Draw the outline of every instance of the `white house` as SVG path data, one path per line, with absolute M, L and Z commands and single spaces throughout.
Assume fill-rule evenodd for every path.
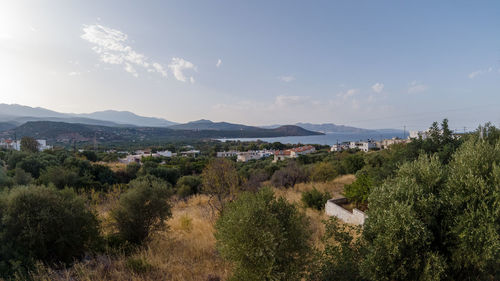
M 409 135 L 408 138 L 411 139 L 419 139 L 421 137 L 423 139 L 425 139 L 429 137 L 429 130 L 425 130 L 427 131 L 409 131 Z
M 351 141 L 349 144 L 349 148 L 352 149 L 358 149 L 362 151 L 367 152 L 372 149 L 373 149 L 376 147 L 376 143 L 374 141 L 370 140 L 366 141 L 359 142 Z
M 263 157 L 262 154 L 259 153 L 259 151 L 249 151 L 245 152 L 239 152 L 237 155 L 237 162 L 246 162 L 252 160 L 257 160 L 262 158 Z
M 300 156 L 301 155 L 305 155 L 310 153 L 315 152 L 315 150 L 314 146 L 308 145 L 309 146 L 305 146 L 279 151 L 275 151 L 274 156 L 274 162 L 284 160 L 288 158 L 296 158 Z
M 240 152 L 232 150 L 233 151 L 229 151 L 217 152 L 217 157 L 220 158 L 230 157 L 237 156 Z
M 341 143 L 332 145 L 331 149 L 329 150 L 332 152 L 338 152 L 343 151 L 349 149 L 349 144 L 348 142 L 345 142 Z
M 172 157 L 173 155 L 171 151 L 166 150 L 164 151 L 157 151 L 156 154 L 158 156 L 168 157 Z

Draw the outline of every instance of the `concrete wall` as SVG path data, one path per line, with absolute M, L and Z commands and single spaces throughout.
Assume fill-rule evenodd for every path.
M 328 216 L 334 216 L 347 223 L 358 225 L 363 225 L 366 218 L 367 217 L 365 213 L 355 208 L 352 213 L 339 205 L 347 203 L 347 198 L 338 198 L 336 199 L 329 199 L 325 205 L 325 211 Z

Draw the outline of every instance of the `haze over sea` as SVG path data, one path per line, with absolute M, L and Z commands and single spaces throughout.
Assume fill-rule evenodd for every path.
M 394 137 L 404 138 L 403 133 L 359 133 L 328 133 L 324 135 L 304 136 L 285 137 L 263 138 L 236 138 L 218 139 L 221 141 L 253 141 L 260 140 L 268 142 L 280 142 L 286 144 L 311 144 L 332 145 L 338 142 L 351 141 L 358 141 L 375 140 L 390 139 Z

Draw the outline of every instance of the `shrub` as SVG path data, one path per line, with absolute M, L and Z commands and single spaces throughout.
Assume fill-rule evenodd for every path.
M 352 154 L 341 160 L 341 166 L 343 175 L 344 174 L 353 174 L 357 172 L 358 170 L 362 169 L 365 163 L 364 164 L 364 159 L 362 155 L 358 153 L 354 154 Z
M 135 273 L 141 274 L 144 273 L 151 271 L 153 267 L 150 263 L 148 263 L 146 259 L 142 258 L 133 258 L 131 257 L 126 260 L 125 266 L 131 271 Z
M 78 174 L 75 172 L 61 166 L 53 166 L 49 167 L 40 174 L 39 182 L 46 185 L 53 184 L 59 189 L 63 189 L 65 187 L 75 187 L 78 179 Z
M 358 173 L 357 179 L 351 184 L 345 186 L 344 189 L 345 196 L 352 202 L 356 203 L 356 205 L 362 204 L 366 204 L 371 191 L 373 186 L 373 181 L 370 176 L 365 173 Z
M 310 250 L 308 225 L 304 215 L 299 212 L 296 207 L 282 198 L 276 199 L 271 189 L 265 188 L 256 193 L 245 192 L 236 200 L 228 204 L 217 221 L 215 226 L 216 230 L 217 248 L 225 259 L 232 261 L 235 266 L 231 280 L 301 280 L 307 263 Z
M 271 178 L 271 182 L 274 186 L 279 187 L 292 187 L 298 183 L 307 181 L 308 177 L 307 172 L 294 161 L 290 161 L 287 166 L 275 172 Z
M 186 214 L 180 217 L 180 227 L 183 231 L 188 232 L 188 233 L 192 231 L 193 228 L 192 219 Z
M 33 181 L 32 175 L 28 173 L 23 170 L 22 168 L 18 167 L 15 169 L 14 180 L 15 184 L 20 185 L 28 185 L 32 183 Z
M 123 239 L 134 244 L 140 244 L 148 238 L 155 231 L 163 226 L 164 220 L 171 217 L 171 206 L 167 201 L 172 193 L 170 186 L 165 182 L 153 176 L 145 176 L 132 181 L 129 184 L 130 189 L 121 196 L 117 207 L 111 211 L 111 215 L 115 222 L 119 232 L 118 235 Z
M 319 191 L 315 188 L 311 189 L 313 190 L 302 192 L 302 196 L 301 199 L 305 206 L 311 208 L 317 209 L 318 210 L 322 210 L 325 206 L 326 201 L 331 198 L 331 194 L 330 193 L 326 191 L 323 193 Z
M 210 203 L 213 208 L 218 211 L 222 211 L 227 201 L 231 201 L 239 190 L 239 177 L 235 168 L 234 163 L 227 159 L 222 158 L 218 158 L 209 163 L 202 173 L 203 185 L 203 192 L 207 193 L 210 197 Z
M 326 162 L 320 162 L 322 163 L 315 164 L 312 169 L 311 174 L 311 180 L 314 181 L 325 182 L 333 179 L 338 176 L 338 173 L 332 163 Z
M 184 199 L 191 195 L 198 193 L 200 189 L 201 185 L 201 178 L 198 176 L 183 176 L 178 180 L 177 185 L 177 194 L 179 198 Z
M 4 275 L 14 273 L 11 271 L 26 269 L 33 265 L 35 261 L 41 261 L 45 263 L 69 263 L 78 258 L 82 257 L 85 252 L 91 249 L 99 239 L 99 227 L 96 215 L 85 206 L 84 201 L 70 189 L 60 190 L 53 188 L 30 186 L 28 187 L 16 187 L 9 192 L 1 194 L 0 213 L 1 218 L 0 239 L 1 250 L 0 255 L 0 273 Z
M 257 191 L 261 188 L 263 182 L 269 179 L 269 175 L 266 171 L 261 169 L 256 169 L 258 170 L 253 170 L 248 179 L 243 185 L 243 190 L 248 191 L 256 192 Z
M 359 263 L 362 258 L 363 251 L 361 239 L 353 238 L 360 235 L 360 227 L 339 223 L 337 218 L 330 218 L 325 224 L 325 234 L 322 239 L 325 246 L 323 251 L 319 252 L 317 263 L 312 265 L 310 270 L 308 280 L 323 281 L 335 280 L 341 281 L 362 280 L 359 269 Z

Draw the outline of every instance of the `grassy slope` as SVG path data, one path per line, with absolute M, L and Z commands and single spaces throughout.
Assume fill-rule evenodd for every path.
M 220 277 L 222 281 L 227 279 L 231 272 L 231 265 L 220 258 L 216 251 L 213 225 L 215 220 L 207 203 L 207 196 L 199 195 L 191 198 L 187 201 L 176 201 L 173 206 L 173 218 L 168 221 L 168 230 L 157 235 L 142 249 L 128 257 L 121 255 L 111 257 L 104 255 L 89 260 L 76 263 L 73 267 L 63 270 L 56 271 L 41 267 L 34 275 L 34 280 L 155 280 L 171 280 L 176 281 L 207 280 L 210 275 Z M 342 193 L 344 185 L 354 182 L 354 175 L 340 177 L 328 183 L 310 183 L 298 184 L 292 189 L 275 189 L 276 195 L 286 198 L 290 202 L 300 204 L 301 192 L 315 188 L 322 191 L 328 191 L 335 197 Z M 309 217 L 312 236 L 312 242 L 315 247 L 322 248 L 321 238 L 324 233 L 324 227 L 322 221 L 328 217 L 323 212 L 304 208 L 305 214 Z M 98 202 L 95 207 L 104 223 L 104 230 L 109 229 L 107 225 L 109 209 L 115 204 L 120 191 L 116 190 L 103 198 L 93 200 Z M 128 259 L 143 259 L 152 267 L 144 273 L 133 272 L 127 264 Z

